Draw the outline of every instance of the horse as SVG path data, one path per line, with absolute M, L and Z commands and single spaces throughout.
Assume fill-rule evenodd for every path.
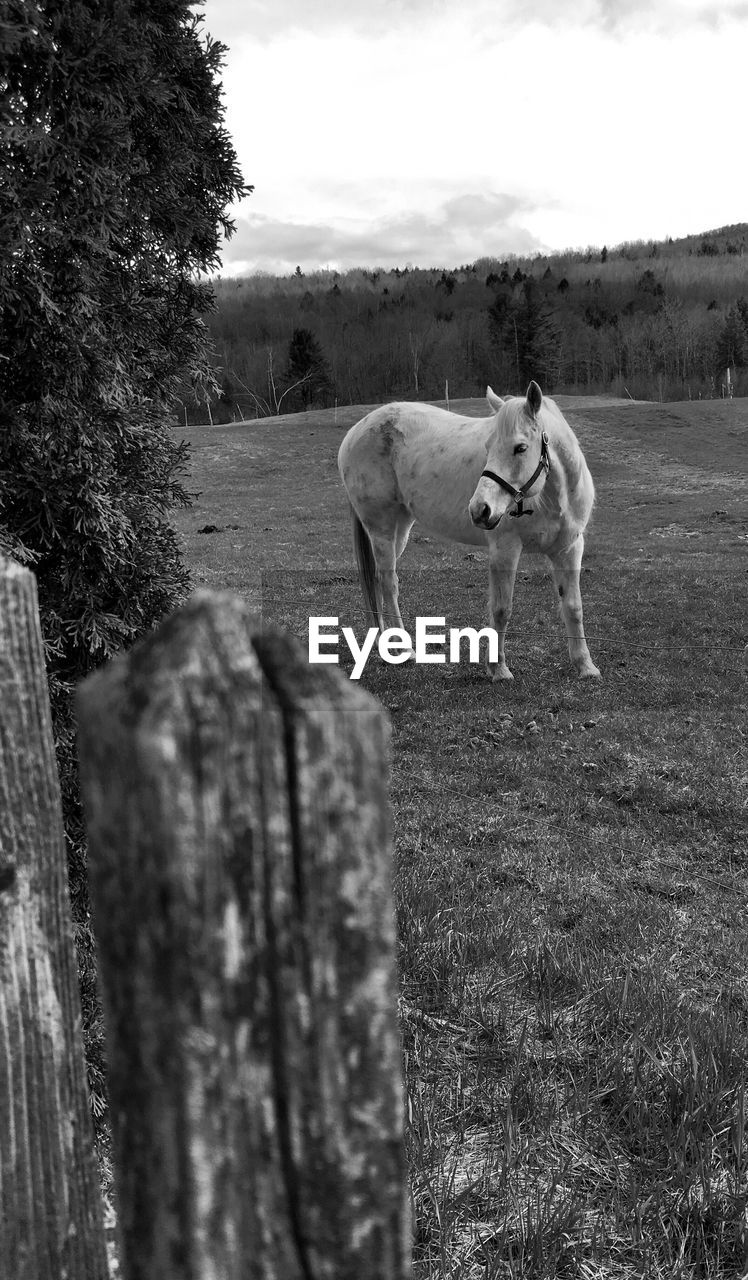
M 593 481 L 578 441 L 557 405 L 532 380 L 525 396 L 500 397 L 488 386 L 486 396 L 491 416 L 475 419 L 420 403 L 391 403 L 375 409 L 349 429 L 339 449 L 338 466 L 351 509 L 355 555 L 370 627 L 402 628 L 397 565 L 416 521 L 435 536 L 466 545 L 487 547 L 489 571 L 489 621 L 498 635 L 498 661 L 485 664 L 494 681 L 513 679 L 503 648 L 510 617 L 517 566 L 523 549 L 547 556 L 567 633 L 569 657 L 580 678 L 600 678 L 584 637 L 580 576 L 585 531 L 596 499 Z

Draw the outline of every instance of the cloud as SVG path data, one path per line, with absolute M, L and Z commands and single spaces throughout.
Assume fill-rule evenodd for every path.
M 459 9 L 466 28 L 483 33 L 488 44 L 499 45 L 505 37 L 534 24 L 555 28 L 596 29 L 615 34 L 631 31 L 678 32 L 698 26 L 718 29 L 730 23 L 748 21 L 747 0 L 721 0 L 721 4 L 697 0 L 499 0 L 490 4 L 483 0 L 465 0 Z M 449 0 L 355 0 L 325 0 L 325 4 L 310 4 L 308 0 L 245 0 L 242 5 L 233 0 L 204 0 L 205 27 L 213 37 L 231 46 L 248 39 L 265 43 L 283 39 L 290 32 L 341 32 L 381 36 L 436 23 L 456 11 Z
M 585 22 L 609 32 L 646 31 L 659 34 L 676 33 L 700 27 L 717 29 L 732 22 L 744 22 L 748 16 L 748 4 L 743 0 L 722 0 L 721 4 L 705 3 L 701 0 L 642 0 L 587 0 L 583 7 Z
M 429 18 L 434 19 L 449 11 L 449 0 L 379 0 L 373 4 L 368 0 L 325 0 L 325 4 L 311 4 L 306 0 L 246 0 L 240 5 L 234 0 L 207 0 L 199 7 L 205 14 L 205 27 L 213 37 L 231 46 L 238 40 L 248 39 L 266 42 L 282 39 L 291 31 L 305 31 L 309 32 L 332 31 L 385 35 Z
M 522 216 L 533 211 L 534 206 L 523 197 L 499 193 L 464 193 L 450 198 L 426 211 L 410 209 L 384 217 L 338 219 L 327 224 L 320 221 L 299 222 L 247 212 L 237 217 L 237 232 L 223 252 L 224 275 L 264 271 L 280 274 L 292 272 L 297 264 L 309 271 L 329 266 L 341 270 L 359 266 L 424 266 L 453 267 L 482 257 L 545 251 L 545 246 L 523 225 Z
M 231 51 L 224 78 L 228 122 L 245 175 L 256 191 L 236 212 L 238 231 L 223 253 L 226 272 L 311 270 L 321 265 L 459 265 L 477 258 L 680 234 L 739 221 L 746 205 L 741 165 L 720 163 L 724 120 L 741 119 L 745 47 L 734 26 L 717 30 L 717 6 L 692 0 L 657 0 L 644 10 L 642 0 L 575 0 L 573 22 L 561 0 L 504 0 L 495 11 L 488 0 L 470 0 L 444 14 L 432 3 L 420 27 L 412 23 L 424 0 L 386 10 L 404 25 L 374 39 L 353 29 L 367 17 L 357 0 L 345 4 L 354 28 L 331 32 L 326 17 L 342 17 L 337 0 L 297 12 L 289 0 L 280 0 L 278 25 L 263 44 L 251 33 L 251 15 L 240 5 L 225 11 L 239 42 Z M 208 0 L 208 30 L 230 39 L 210 18 L 224 0 Z M 726 22 L 745 12 L 748 4 L 725 0 Z M 307 21 L 312 12 L 316 31 L 282 28 L 285 20 Z M 720 181 L 708 181 L 708 166 L 716 155 Z M 663 30 L 646 30 L 650 16 Z

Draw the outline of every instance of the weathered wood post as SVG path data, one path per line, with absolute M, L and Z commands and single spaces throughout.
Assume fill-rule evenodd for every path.
M 11 1280 L 104 1280 L 108 1276 L 101 1201 L 81 1035 L 81 1010 L 75 960 L 59 788 L 34 575 L 14 562 L 0 557 L 0 1276 Z
M 108 1069 L 126 1280 L 403 1280 L 410 1272 L 410 1231 L 404 1151 L 400 1044 L 397 1030 L 388 779 L 388 727 L 380 704 L 327 667 L 311 666 L 295 641 L 263 630 L 237 596 L 202 593 L 169 619 L 155 636 L 84 683 L 79 696 L 79 741 L 95 924 L 108 1020 Z

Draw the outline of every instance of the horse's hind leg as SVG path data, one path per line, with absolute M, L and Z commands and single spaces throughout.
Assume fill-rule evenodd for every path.
M 582 604 L 580 586 L 580 574 L 584 543 L 582 534 L 568 549 L 552 558 L 549 557 L 554 581 L 568 638 L 569 656 L 580 677 L 599 678 L 601 673 L 592 661 L 584 633 Z
M 397 562 L 405 547 L 413 522 L 412 518 L 405 512 L 401 512 L 397 517 L 393 531 L 385 534 L 369 531 L 376 567 L 376 589 L 381 629 L 403 628 L 403 622 L 399 607 L 399 581 L 397 571 Z

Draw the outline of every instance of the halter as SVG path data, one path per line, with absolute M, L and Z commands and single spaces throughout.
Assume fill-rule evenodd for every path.
M 528 516 L 533 513 L 533 509 L 523 510 L 523 502 L 529 491 L 543 470 L 550 471 L 550 460 L 547 447 L 548 443 L 547 433 L 543 430 L 541 440 L 541 449 L 539 462 L 532 476 L 520 489 L 516 489 L 501 477 L 489 470 L 485 470 L 481 473 L 482 477 L 486 477 L 498 483 L 517 503 L 517 508 L 509 513 L 513 517 Z

